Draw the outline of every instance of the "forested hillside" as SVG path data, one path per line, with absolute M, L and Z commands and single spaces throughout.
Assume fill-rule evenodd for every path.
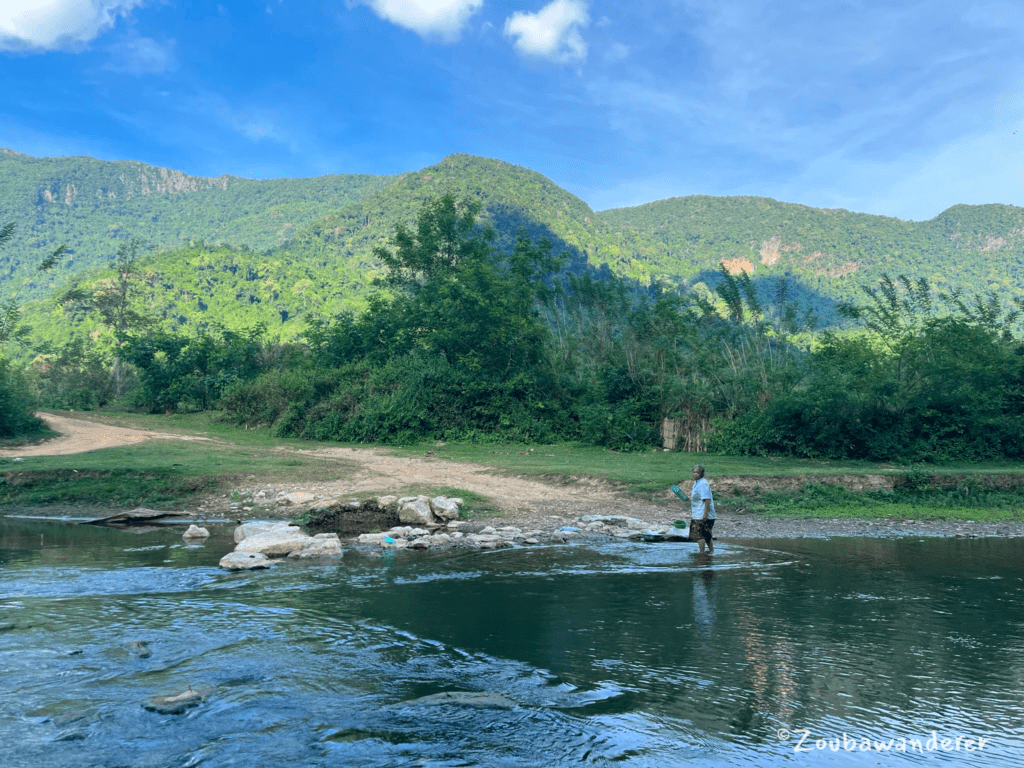
M 304 179 L 251 180 L 228 176 L 202 178 L 133 161 L 107 162 L 88 157 L 36 158 L 0 148 L 0 224 L 16 222 L 14 235 L 0 258 L 0 300 L 18 291 L 24 298 L 41 295 L 72 273 L 108 264 L 122 241 L 135 236 L 162 251 L 195 242 L 232 245 L 262 251 L 278 247 L 305 225 L 393 183 L 399 176 L 336 175 Z M 49 282 L 40 282 L 33 273 L 36 264 L 59 244 L 68 244 L 68 254 L 61 268 L 53 272 Z
M 969 294 L 995 291 L 1008 298 L 1024 291 L 1024 209 L 1005 205 L 955 206 L 929 221 L 919 222 L 783 203 L 768 198 L 692 196 L 602 212 L 596 218 L 605 247 L 597 250 L 597 259 L 608 261 L 614 272 L 640 278 L 683 279 L 691 284 L 708 277 L 723 263 L 734 274 L 744 270 L 754 278 L 787 276 L 816 296 L 843 300 L 858 296 L 861 286 L 875 284 L 885 272 L 926 279 L 932 287 L 946 292 L 957 288 Z
M 387 244 L 397 224 L 410 225 L 426 202 L 446 193 L 481 205 L 481 222 L 495 227 L 497 249 L 508 253 L 521 227 L 533 241 L 548 238 L 569 272 L 628 277 L 640 288 L 656 283 L 713 298 L 721 264 L 734 274 L 745 272 L 766 293 L 786 277 L 789 298 L 815 309 L 823 325 L 836 322 L 835 303 L 857 297 L 863 285 L 874 285 L 884 273 L 923 279 L 937 291 L 962 290 L 966 295 L 994 293 L 1006 302 L 1024 291 L 1024 209 L 1004 205 L 956 206 L 929 221 L 919 222 L 784 203 L 765 198 L 692 196 L 595 213 L 588 205 L 536 172 L 501 161 L 456 154 L 433 166 L 396 177 L 346 176 L 256 181 L 228 177 L 200 178 L 135 162 L 107 162 L 86 158 L 33 158 L 0 150 L 0 223 L 15 222 L 16 230 L 0 260 L 0 298 L 19 294 L 34 325 L 51 340 L 64 333 L 67 317 L 46 300 L 64 290 L 74 275 L 86 283 L 97 280 L 121 243 L 136 237 L 151 246 L 146 264 L 146 306 L 167 328 L 223 326 L 241 328 L 263 321 L 274 338 L 295 338 L 311 315 L 329 319 L 341 311 L 362 309 L 380 267 L 373 248 Z M 33 269 L 60 242 L 69 245 L 63 262 L 46 274 Z M 78 331 L 95 330 L 86 316 Z

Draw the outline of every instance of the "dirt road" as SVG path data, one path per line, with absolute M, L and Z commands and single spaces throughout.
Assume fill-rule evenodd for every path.
M 85 420 L 41 412 L 36 415 L 45 421 L 48 427 L 61 435 L 38 444 L 0 450 L 0 457 L 7 458 L 17 457 L 71 455 L 105 448 L 131 445 L 155 438 L 197 441 L 210 438 L 177 435 L 115 427 Z

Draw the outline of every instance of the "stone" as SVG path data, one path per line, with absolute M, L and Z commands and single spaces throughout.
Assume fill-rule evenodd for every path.
M 234 540 L 236 544 L 244 540 L 247 536 L 251 536 L 273 530 L 276 528 L 288 527 L 290 524 L 284 521 L 250 521 L 237 526 L 234 532 Z
M 387 536 L 385 533 L 369 533 L 365 534 L 361 534 L 357 539 L 357 543 L 368 545 L 380 545 Z
M 204 527 L 200 527 L 192 523 L 184 533 L 182 538 L 187 539 L 204 539 L 210 537 L 210 532 Z
M 459 505 L 452 500 L 442 496 L 438 496 L 430 500 L 430 507 L 434 515 L 442 522 L 457 519 L 459 516 Z
M 429 503 L 424 500 L 418 499 L 406 503 L 399 509 L 399 519 L 403 523 L 419 526 L 432 524 L 434 520 Z
M 294 550 L 287 556 L 292 559 L 306 559 L 318 557 L 340 557 L 344 555 L 340 540 L 337 534 L 316 534 L 304 549 Z
M 398 497 L 391 495 L 379 497 L 377 500 L 378 505 L 383 508 L 398 502 Z
M 191 708 L 200 704 L 205 698 L 203 694 L 191 689 L 172 696 L 155 696 L 142 704 L 144 709 L 162 714 L 181 714 Z
M 284 526 L 252 535 L 247 535 L 236 547 L 236 552 L 259 553 L 269 557 L 276 556 L 286 556 L 297 550 L 306 549 L 312 537 L 305 533 L 297 526 Z
M 147 641 L 142 640 L 140 641 L 132 641 L 122 645 L 128 652 L 139 657 L 140 659 L 152 657 L 152 652 Z
M 249 570 L 270 567 L 274 562 L 264 555 L 259 553 L 243 552 L 234 551 L 222 557 L 219 563 L 220 567 L 230 570 Z

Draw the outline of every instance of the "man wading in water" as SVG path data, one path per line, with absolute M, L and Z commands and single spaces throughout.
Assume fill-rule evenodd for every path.
M 694 481 L 690 496 L 691 507 L 690 540 L 697 540 L 699 544 L 699 553 L 704 554 L 706 541 L 708 553 L 714 553 L 712 532 L 715 520 L 715 509 L 711 489 L 704 476 L 705 470 L 703 466 L 695 465 L 692 471 L 692 476 Z

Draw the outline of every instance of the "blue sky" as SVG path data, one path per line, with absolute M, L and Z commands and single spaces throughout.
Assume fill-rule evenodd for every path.
M 497 158 L 537 170 L 599 210 L 689 194 L 746 194 L 918 220 L 930 218 L 956 202 L 1024 204 L 1024 12 L 1019 0 L 940 2 L 793 0 L 561 0 L 511 3 L 494 0 L 225 0 L 219 4 L 179 0 L 1 0 L 0 5 L 0 145 L 36 156 L 89 155 L 109 160 L 132 159 L 206 176 L 229 174 L 253 178 L 350 173 L 388 174 L 418 169 L 457 151 Z

